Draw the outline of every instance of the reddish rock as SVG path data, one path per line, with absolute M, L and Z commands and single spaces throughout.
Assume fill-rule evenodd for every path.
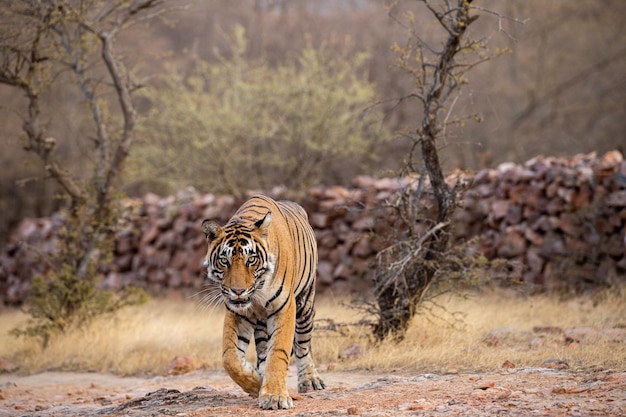
M 158 237 L 160 232 L 158 227 L 156 223 L 146 224 L 147 228 L 142 234 L 140 244 L 140 248 L 144 247 L 148 244 L 154 242 Z
M 541 257 L 537 248 L 531 247 L 533 248 L 529 248 L 526 254 L 526 262 L 530 271 L 536 273 L 541 273 L 543 269 L 544 261 Z
M 357 343 L 353 343 L 339 354 L 339 359 L 344 360 L 352 360 L 356 359 L 362 355 L 362 350 L 359 344 Z
M 352 255 L 361 258 L 366 258 L 373 253 L 372 246 L 371 248 L 370 240 L 367 236 L 363 235 L 354 245 L 351 251 Z
M 507 228 L 502 242 L 499 246 L 497 250 L 498 255 L 507 258 L 511 258 L 518 255 L 525 253 L 527 246 L 526 241 L 523 235 L 520 231 L 511 228 Z
M 317 274 L 317 281 L 318 285 L 327 286 L 332 284 L 333 280 L 333 264 L 327 261 L 323 260 L 318 263 Z
M 592 154 L 576 155 L 570 158 L 536 157 L 521 165 L 509 163 L 501 164 L 496 170 L 486 169 L 479 171 L 456 212 L 451 230 L 453 242 L 471 241 L 466 253 L 483 255 L 491 259 L 500 256 L 515 262 L 511 275 L 536 284 L 542 289 L 556 289 L 586 285 L 612 285 L 623 281 L 626 270 L 626 164 L 620 152 L 612 151 L 599 158 Z M 231 196 L 199 195 L 188 189 L 175 196 L 162 198 L 151 193 L 128 203 L 129 210 L 124 212 L 124 230 L 117 235 L 114 260 L 100 268 L 110 288 L 132 284 L 144 287 L 158 295 L 173 286 L 185 290 L 201 288 L 206 277 L 202 264 L 207 244 L 199 226 L 203 218 L 214 218 L 223 224 L 232 214 L 240 202 Z M 387 205 L 397 200 L 397 191 L 417 188 L 417 178 L 377 178 L 362 176 L 354 179 L 350 187 L 311 187 L 302 203 L 314 228 L 320 254 L 319 283 L 321 288 L 336 291 L 369 290 L 377 253 L 389 246 L 402 223 L 399 214 Z M 65 217 L 57 214 L 48 219 L 25 219 L 16 229 L 0 255 L 0 295 L 5 303 L 20 304 L 29 293 L 32 274 L 47 272 L 48 265 L 40 260 L 58 249 L 56 234 Z M 420 219 L 410 226 L 417 235 L 427 232 L 437 211 L 432 193 L 427 188 L 418 201 L 417 212 Z M 446 180 L 448 184 L 453 184 L 458 176 L 452 174 Z M 502 271 L 487 271 L 487 275 L 500 276 Z M 285 191 L 273 190 L 277 196 Z
M 491 208 L 491 212 L 494 219 L 498 220 L 504 218 L 507 214 L 508 211 L 512 204 L 511 200 L 497 200 L 492 203 Z
M 612 193 L 608 196 L 606 200 L 606 204 L 609 206 L 616 207 L 626 207 L 626 190 L 621 190 L 623 191 L 616 191 Z
M 170 362 L 167 367 L 168 375 L 180 375 L 194 371 L 202 368 L 204 364 L 202 360 L 196 357 L 192 356 L 175 356 Z
M 314 213 L 308 217 L 312 226 L 318 229 L 323 229 L 327 227 L 331 224 L 331 217 L 326 213 Z
M 510 362 L 509 360 L 505 360 L 501 367 L 505 369 L 512 369 L 516 367 L 514 363 Z
M 376 222 L 374 216 L 370 215 L 366 216 L 363 216 L 357 219 L 352 225 L 352 229 L 359 231 L 369 231 L 373 229 L 375 225 Z

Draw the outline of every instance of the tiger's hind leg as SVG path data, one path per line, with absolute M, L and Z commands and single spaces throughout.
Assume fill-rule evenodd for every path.
M 301 299 L 298 303 L 293 351 L 295 355 L 296 360 L 298 383 L 298 392 L 303 393 L 312 390 L 321 390 L 325 388 L 325 385 L 318 373 L 312 355 L 311 348 L 311 344 L 313 329 L 313 324 L 315 312 L 314 307 L 314 287 L 312 287 L 308 294 Z

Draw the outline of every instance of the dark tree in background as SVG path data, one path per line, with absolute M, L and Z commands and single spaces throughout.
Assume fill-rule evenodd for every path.
M 378 319 L 373 330 L 377 339 L 381 340 L 389 336 L 401 341 L 425 294 L 436 280 L 441 269 L 444 255 L 448 247 L 450 222 L 461 193 L 467 184 L 459 178 L 454 185 L 448 185 L 445 180 L 439 154 L 447 129 L 453 126 L 461 126 L 469 119 L 480 120 L 480 115 L 472 115 L 461 118 L 454 116 L 454 105 L 467 81 L 465 74 L 476 66 L 489 60 L 491 55 L 486 54 L 486 42 L 468 37 L 468 29 L 478 18 L 477 12 L 467 0 L 433 2 L 421 0 L 422 10 L 435 19 L 444 40 L 426 40 L 420 34 L 420 25 L 414 11 L 409 8 L 401 12 L 395 7 L 391 9 L 390 16 L 407 30 L 409 36 L 404 46 L 394 46 L 398 56 L 397 65 L 414 80 L 415 89 L 400 100 L 417 101 L 421 114 L 416 115 L 419 125 L 406 133 L 410 140 L 410 150 L 405 162 L 403 175 L 414 176 L 419 179 L 415 187 L 409 187 L 401 198 L 390 203 L 400 221 L 394 243 L 379 254 L 375 282 L 375 293 Z M 433 193 L 436 204 L 436 219 L 425 219 L 419 208 L 421 198 L 426 191 Z M 418 221 L 429 222 L 426 230 L 415 227 Z

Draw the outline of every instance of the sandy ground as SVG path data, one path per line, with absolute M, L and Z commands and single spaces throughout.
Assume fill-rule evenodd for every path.
M 378 374 L 362 372 L 323 372 L 327 390 L 293 395 L 295 407 L 291 410 L 269 411 L 258 410 L 256 400 L 243 393 L 222 371 L 196 371 L 185 375 L 153 378 L 122 377 L 92 373 L 49 372 L 28 376 L 9 374 L 0 375 L 0 416 L 260 416 L 340 416 L 345 415 L 378 416 L 618 416 L 626 414 L 626 373 L 602 369 L 570 370 L 532 368 L 528 369 L 505 369 L 489 373 L 466 373 L 446 375 L 424 374 L 418 375 Z M 295 369 L 290 369 L 289 386 L 295 388 Z

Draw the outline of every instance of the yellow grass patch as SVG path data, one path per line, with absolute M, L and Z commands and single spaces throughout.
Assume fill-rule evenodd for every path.
M 614 291 L 592 298 L 579 298 L 563 301 L 547 296 L 526 297 L 497 295 L 479 295 L 468 300 L 453 298 L 438 301 L 446 309 L 434 309 L 444 320 L 429 314 L 421 314 L 415 318 L 404 341 L 398 344 L 390 341 L 379 344 L 372 342 L 367 326 L 352 326 L 343 329 L 342 333 L 319 330 L 314 338 L 314 355 L 322 371 L 328 368 L 410 372 L 438 372 L 499 369 L 506 360 L 518 367 L 540 366 L 545 360 L 556 359 L 567 361 L 572 368 L 597 366 L 626 370 L 626 342 L 604 341 L 565 344 L 558 336 L 533 333 L 534 326 L 557 326 L 563 329 L 588 327 L 597 330 L 609 328 L 626 328 L 626 298 L 623 292 Z M 46 370 L 63 370 L 109 372 L 124 375 L 163 375 L 167 373 L 167 365 L 176 356 L 189 356 L 197 358 L 209 369 L 221 369 L 221 338 L 223 314 L 220 307 L 211 309 L 200 306 L 196 300 L 167 301 L 154 300 L 146 305 L 124 309 L 113 316 L 101 317 L 85 328 L 73 331 L 52 339 L 47 349 L 42 350 L 34 340 L 17 339 L 7 334 L 9 330 L 24 323 L 27 317 L 19 311 L 6 310 L 0 314 L 0 357 L 19 365 L 21 372 L 30 373 Z M 359 312 L 344 307 L 337 299 L 321 298 L 318 302 L 318 319 L 332 318 L 335 322 L 352 323 L 360 319 Z M 511 335 L 494 345 L 484 342 L 485 334 L 496 329 Z M 342 360 L 339 355 L 356 342 L 361 352 L 359 357 Z M 463 322 L 450 326 L 451 312 L 463 313 Z M 532 338 L 539 343 L 533 345 L 529 343 Z
M 163 375 L 167 373 L 167 365 L 176 356 L 187 355 L 200 358 L 209 369 L 221 366 L 220 354 L 221 350 L 222 314 L 217 309 L 209 310 L 192 301 L 174 301 L 154 300 L 145 305 L 127 308 L 112 316 L 102 316 L 83 329 L 78 329 L 52 339 L 46 349 L 42 350 L 34 340 L 17 339 L 11 336 L 3 336 L 0 342 L 0 356 L 8 357 L 19 364 L 21 370 L 28 373 L 46 370 L 64 370 L 108 372 L 124 375 L 138 374 L 149 375 Z M 0 332 L 5 335 L 12 328 L 27 320 L 23 313 L 12 312 L 1 314 Z
M 483 295 L 465 299 L 453 298 L 438 301 L 441 307 L 431 309 L 438 317 L 428 313 L 418 315 L 413 321 L 405 339 L 400 344 L 388 341 L 378 344 L 370 342 L 359 335 L 349 336 L 336 341 L 336 356 L 353 343 L 359 343 L 363 352 L 362 357 L 349 361 L 337 361 L 340 368 L 368 369 L 385 371 L 438 372 L 499 369 L 507 360 L 518 368 L 541 366 L 545 360 L 564 360 L 572 368 L 597 366 L 626 370 L 626 339 L 619 342 L 603 339 L 596 341 L 586 341 L 579 343 L 566 343 L 562 334 L 537 333 L 533 329 L 538 326 L 547 327 L 557 327 L 567 331 L 574 328 L 588 328 L 592 331 L 601 331 L 608 328 L 626 329 L 626 292 L 614 291 L 592 298 L 579 298 L 561 301 L 553 297 L 543 296 L 526 297 L 497 295 Z M 485 336 L 491 333 L 501 336 L 495 345 Z M 452 315 L 455 311 L 461 314 L 462 322 L 455 322 Z M 326 355 L 323 360 L 332 361 L 332 355 Z M 321 341 L 322 346 L 329 342 Z

